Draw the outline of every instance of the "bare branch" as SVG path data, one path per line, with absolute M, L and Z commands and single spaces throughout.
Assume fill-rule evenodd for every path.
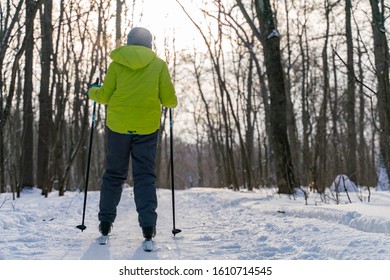
M 333 53 L 339 58 L 341 62 L 345 65 L 348 70 L 348 75 L 353 75 L 354 78 L 356 82 L 360 84 L 371 92 L 376 96 L 377 96 L 377 92 L 370 87 L 368 86 L 362 81 L 351 71 L 350 70 L 347 64 L 341 57 L 334 48 L 333 50 Z M 377 126 L 374 115 L 375 110 L 374 109 L 373 98 L 374 97 L 367 94 L 363 91 L 363 94 L 370 99 L 372 121 L 375 127 L 378 131 L 383 132 L 383 130 L 382 130 Z

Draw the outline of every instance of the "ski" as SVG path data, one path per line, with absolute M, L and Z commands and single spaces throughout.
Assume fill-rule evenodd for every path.
M 149 252 L 153 251 L 153 243 L 152 239 L 145 239 L 145 241 L 143 243 L 143 248 L 145 252 Z
M 108 235 L 103 235 L 99 237 L 99 244 L 102 245 L 106 245 L 108 243 L 108 239 L 109 239 Z

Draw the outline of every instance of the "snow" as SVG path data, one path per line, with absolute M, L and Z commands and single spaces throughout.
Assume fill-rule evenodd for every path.
M 273 30 L 268 34 L 267 39 L 275 38 L 279 38 L 280 36 L 279 32 L 278 31 L 274 29 L 275 30 Z
M 348 193 L 353 203 L 349 203 L 346 193 L 340 193 L 338 205 L 330 196 L 324 201 L 319 193 L 310 193 L 307 204 L 303 195 L 289 196 L 276 194 L 272 189 L 236 192 L 226 189 L 195 188 L 175 191 L 176 211 L 176 227 L 183 231 L 175 236 L 172 235 L 172 215 L 171 190 L 158 189 L 159 206 L 158 211 L 159 219 L 153 252 L 144 252 L 142 248 L 143 239 L 139 228 L 134 204 L 132 188 L 126 188 L 123 192 L 122 199 L 118 207 L 118 216 L 113 228 L 108 245 L 98 245 L 99 234 L 97 217 L 99 192 L 89 192 L 87 198 L 87 208 L 85 222 L 86 230 L 82 232 L 75 227 L 81 223 L 84 193 L 68 192 L 61 198 L 55 191 L 46 198 L 42 197 L 39 190 L 35 189 L 24 191 L 19 199 L 14 201 L 11 194 L 0 194 L 0 260 L 165 260 L 373 260 L 390 260 L 390 192 L 372 191 L 369 203 L 367 191 Z

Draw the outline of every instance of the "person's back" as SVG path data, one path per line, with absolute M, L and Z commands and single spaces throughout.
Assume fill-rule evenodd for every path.
M 176 107 L 177 101 L 166 63 L 162 60 L 150 49 L 144 46 L 134 45 L 130 45 L 117 48 L 109 55 L 113 61 L 109 67 L 103 85 L 100 89 L 91 89 L 90 94 L 90 98 L 102 104 L 108 104 L 107 113 L 107 126 L 112 130 L 119 133 L 149 134 L 154 132 L 160 127 L 161 105 L 168 107 Z

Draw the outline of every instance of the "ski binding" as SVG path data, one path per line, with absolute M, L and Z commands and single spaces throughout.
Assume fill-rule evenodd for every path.
M 99 244 L 102 245 L 106 245 L 108 243 L 108 239 L 109 239 L 108 235 L 103 235 L 99 237 Z
M 143 244 L 143 248 L 145 252 L 151 252 L 153 249 L 153 243 L 152 239 L 145 239 L 144 243 Z

